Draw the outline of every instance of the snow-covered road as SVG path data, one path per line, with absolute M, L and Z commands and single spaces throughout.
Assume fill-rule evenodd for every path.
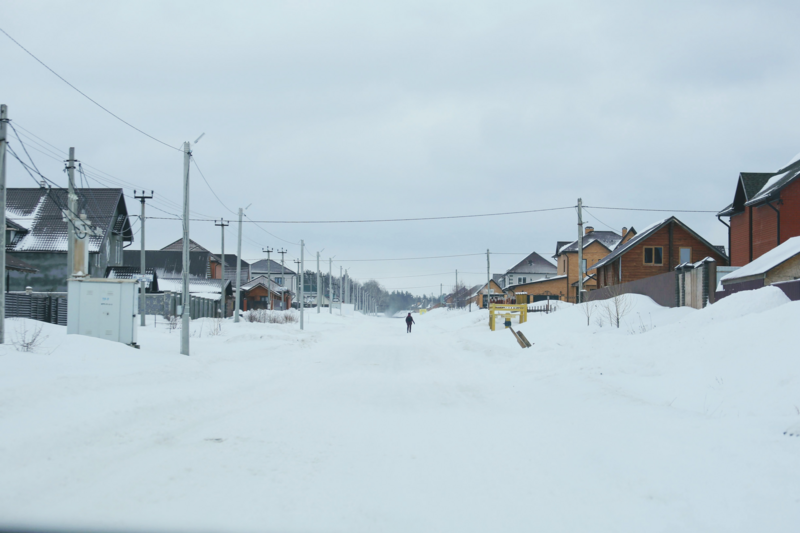
M 586 317 L 576 308 L 533 317 L 521 328 L 536 346 L 523 352 L 506 331 L 489 332 L 485 313 L 435 311 L 419 317 L 410 336 L 401 320 L 309 314 L 305 333 L 295 325 L 225 324 L 221 336 L 208 336 L 211 321 L 193 323 L 192 357 L 178 356 L 179 334 L 160 327 L 140 331 L 141 351 L 93 339 L 64 335 L 63 328 L 46 325 L 47 341 L 35 354 L 23 354 L 6 345 L 0 359 L 0 523 L 130 529 L 229 531 L 796 531 L 800 515 L 800 439 L 781 435 L 784 428 L 800 419 L 800 363 L 787 350 L 800 314 L 800 303 L 787 303 L 781 294 L 763 290 L 702 311 L 662 308 L 638 299 L 627 330 L 586 325 Z M 640 323 L 655 326 L 642 333 Z

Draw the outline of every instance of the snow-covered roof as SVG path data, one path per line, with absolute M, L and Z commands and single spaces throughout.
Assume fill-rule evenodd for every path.
M 732 281 L 732 280 L 764 275 L 769 271 L 800 253 L 800 235 L 789 239 L 785 242 L 746 265 L 733 272 L 729 273 L 720 280 L 721 282 Z
M 800 160 L 795 156 L 789 164 L 778 170 L 778 173 L 770 177 L 763 185 L 755 196 L 748 200 L 744 205 L 749 206 L 758 204 L 769 200 L 777 194 L 781 190 L 800 176 Z
M 583 240 L 583 248 L 585 249 L 594 242 L 598 242 L 610 251 L 616 247 L 622 239 L 620 235 L 612 231 L 592 231 L 584 235 Z M 578 252 L 578 241 L 576 240 L 564 245 L 558 250 L 557 255 L 567 252 Z
M 190 277 L 189 282 L 189 291 L 191 294 L 202 293 L 213 293 L 220 294 L 220 290 L 221 280 L 217 279 L 197 278 Z M 180 293 L 182 292 L 182 278 L 162 278 L 159 274 L 158 281 L 159 290 Z M 230 280 L 226 280 L 226 287 L 230 284 Z
M 278 284 L 273 280 L 271 280 L 266 276 L 261 275 L 254 278 L 241 286 L 242 291 L 247 291 L 251 290 L 257 286 L 261 286 L 265 288 L 269 288 L 272 292 L 277 293 L 288 291 L 288 289 Z
M 67 205 L 67 191 L 62 189 L 41 188 L 7 188 L 6 218 L 18 232 L 5 248 L 9 252 L 66 252 L 68 245 L 68 228 L 61 209 Z M 126 212 L 122 189 L 90 188 L 79 188 L 75 190 L 79 198 L 79 208 L 85 211 L 93 227 L 100 230 L 100 236 L 89 236 L 89 251 L 95 254 L 99 251 L 108 233 L 112 232 L 122 234 L 124 242 L 132 242 L 133 236 Z
M 271 259 L 262 259 L 251 264 L 251 271 L 253 275 L 265 273 L 277 274 L 280 275 L 282 271 L 281 263 Z M 283 269 L 283 275 L 297 275 L 294 271 L 284 264 Z
M 511 285 L 505 289 L 508 290 L 512 290 L 517 287 L 547 282 L 557 280 L 566 279 L 568 275 L 564 275 L 554 276 L 553 277 L 537 279 L 537 280 Z

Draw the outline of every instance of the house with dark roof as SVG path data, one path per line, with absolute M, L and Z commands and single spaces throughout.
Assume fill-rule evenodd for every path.
M 629 230 L 625 234 L 633 234 L 629 239 L 620 241 L 613 251 L 604 257 L 588 270 L 595 270 L 597 289 L 638 280 L 674 271 L 677 265 L 696 262 L 708 257 L 716 261 L 717 265 L 726 266 L 730 262 L 724 251 L 724 246 L 714 246 L 674 216 L 657 222 L 637 233 Z
M 557 267 L 536 252 L 533 252 L 521 261 L 506 271 L 500 283 L 501 287 L 505 288 L 510 286 L 556 275 Z
M 9 272 L 9 290 L 22 291 L 28 285 L 38 292 L 64 292 L 67 288 L 66 281 L 70 273 L 67 263 L 68 229 L 62 210 L 67 204 L 67 190 L 42 187 L 38 188 L 7 188 L 6 218 L 6 248 L 7 256 L 23 261 L 33 267 L 37 272 L 19 271 Z M 117 266 L 123 263 L 123 248 L 133 242 L 133 234 L 122 189 L 100 188 L 77 188 L 79 210 L 86 214 L 86 218 L 98 231 L 96 235 L 88 236 L 89 260 L 89 274 L 94 277 L 103 277 L 108 266 Z
M 718 218 L 729 217 L 728 229 L 729 235 L 728 248 L 732 266 L 743 266 L 756 259 L 792 237 L 800 236 L 800 153 L 795 158 L 777 172 L 763 173 L 740 173 L 737 180 L 733 202 L 718 213 Z
M 297 273 L 284 264 L 283 266 L 277 261 L 269 259 L 263 259 L 252 263 L 250 270 L 251 279 L 261 276 L 268 276 L 279 285 L 291 289 L 297 286 L 296 280 Z
M 595 264 L 614 250 L 623 240 L 622 236 L 613 231 L 595 231 L 592 226 L 585 226 L 582 242 L 583 248 L 582 254 L 583 266 L 579 269 L 578 256 L 579 245 L 577 239 L 570 242 L 559 240 L 555 256 L 558 268 L 557 276 L 566 276 L 563 282 L 567 288 L 566 301 L 576 302 L 579 286 L 579 270 L 584 277 L 584 290 L 593 290 L 597 288 L 596 280 L 587 273 Z M 631 232 L 623 227 L 623 234 L 627 235 Z

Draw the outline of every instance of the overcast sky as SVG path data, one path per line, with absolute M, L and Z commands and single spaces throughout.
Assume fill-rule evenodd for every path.
M 666 209 L 719 210 L 731 202 L 739 171 L 775 171 L 800 151 L 800 31 L 800 2 L 756 2 L 577 2 L 410 2 L 53 2 L 1 0 L 0 26 L 64 78 L 124 119 L 174 147 L 206 133 L 194 150 L 197 163 L 227 208 L 245 207 L 252 220 L 323 220 L 445 216 L 573 206 L 581 196 L 585 205 Z M 64 151 L 74 145 L 79 160 L 137 187 L 155 190 L 154 208 L 180 213 L 183 156 L 116 121 L 54 76 L 1 34 L 0 101 L 8 105 L 11 120 Z M 381 224 L 244 224 L 243 258 L 262 259 L 261 247 L 288 248 L 287 261 L 300 256 L 299 239 L 307 243 L 306 259 L 321 249 L 323 259 L 393 258 L 492 252 L 554 254 L 556 241 L 577 238 L 576 212 L 568 210 L 501 217 Z M 452 287 L 455 268 L 470 284 L 485 281 L 486 256 L 419 261 L 341 263 L 356 279 L 378 278 L 385 287 L 438 294 L 439 282 Z M 597 229 L 643 227 L 671 213 L 589 210 L 585 218 Z M 191 208 L 200 217 L 235 219 L 215 198 L 192 167 Z M 676 214 L 712 243 L 727 244 L 726 228 L 711 214 Z M 148 249 L 157 249 L 181 237 L 179 222 L 148 220 Z M 191 237 L 214 252 L 219 250 L 219 229 L 209 222 L 192 222 Z M 66 186 L 61 159 L 30 151 L 43 173 Z M 33 185 L 16 160 L 8 161 L 9 187 Z M 502 273 L 522 256 L 494 255 L 491 271 Z M 226 232 L 226 250 L 235 250 L 235 225 Z M 138 214 L 139 204 L 128 201 L 129 213 Z

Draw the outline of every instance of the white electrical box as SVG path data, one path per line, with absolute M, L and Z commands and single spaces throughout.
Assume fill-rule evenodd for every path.
M 68 282 L 68 318 L 67 333 L 89 336 L 119 342 L 138 347 L 137 343 L 138 321 L 136 320 L 138 311 L 138 294 L 139 284 L 134 280 L 95 278 L 70 278 Z

